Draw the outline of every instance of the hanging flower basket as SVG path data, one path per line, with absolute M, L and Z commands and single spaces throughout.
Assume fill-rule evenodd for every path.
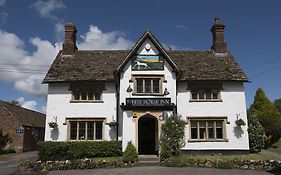
M 57 128 L 58 126 L 59 125 L 55 122 L 50 122 L 48 123 L 50 128 Z
M 237 126 L 245 126 L 246 124 L 242 118 L 239 119 L 238 118 L 235 122 Z
M 105 124 L 111 126 L 109 127 L 114 127 L 118 125 L 118 123 L 114 121 L 112 122 L 107 123 Z

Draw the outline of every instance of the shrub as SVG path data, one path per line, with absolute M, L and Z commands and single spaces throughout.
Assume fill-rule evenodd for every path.
M 267 97 L 264 92 L 261 88 L 259 88 L 256 93 L 256 94 L 254 98 L 254 102 L 251 106 L 249 110 L 249 114 L 252 115 L 256 115 L 259 121 L 263 126 L 265 130 L 265 132 L 267 136 L 271 136 L 271 144 L 276 142 L 277 141 L 278 141 L 281 136 L 281 115 L 271 102 Z
M 266 137 L 263 126 L 262 126 L 258 120 L 258 118 L 254 115 L 248 115 L 248 125 L 249 143 L 250 151 L 253 152 L 259 152 L 265 145 Z
M 11 139 L 8 134 L 5 134 L 4 136 L 3 131 L 4 130 L 0 129 L 0 149 L 4 149 L 7 144 Z
M 138 161 L 138 154 L 136 150 L 136 147 L 132 144 L 131 140 L 130 142 L 128 142 L 127 146 L 123 155 L 123 161 L 126 163 L 134 163 Z
M 49 160 L 67 160 L 80 159 L 87 158 L 104 157 L 108 157 L 121 156 L 122 154 L 122 146 L 121 141 L 101 141 L 95 142 L 91 141 L 71 142 L 53 142 L 47 141 L 49 142 L 38 142 L 38 153 L 39 159 L 44 161 Z
M 180 150 L 184 145 L 185 144 L 184 139 L 184 134 L 185 122 L 180 118 L 182 117 L 177 115 L 173 115 L 169 117 L 168 117 L 164 124 L 162 125 L 161 130 L 161 150 L 160 154 L 161 160 L 165 159 L 173 155 L 173 156 L 180 155 Z

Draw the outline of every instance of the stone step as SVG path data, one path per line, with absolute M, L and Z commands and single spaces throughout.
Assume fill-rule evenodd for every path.
M 137 166 L 160 166 L 160 162 L 158 161 L 138 161 Z
M 140 162 L 141 161 L 151 161 L 160 162 L 160 158 L 158 156 L 154 155 L 139 155 L 138 157 Z

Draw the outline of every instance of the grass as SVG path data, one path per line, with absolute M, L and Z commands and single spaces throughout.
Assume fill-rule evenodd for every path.
M 273 144 L 273 146 L 265 150 L 275 153 L 276 153 L 280 155 L 281 155 L 281 139 L 279 139 L 279 141 L 277 143 Z

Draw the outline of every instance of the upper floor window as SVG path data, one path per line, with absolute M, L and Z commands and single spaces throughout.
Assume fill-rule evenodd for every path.
M 134 94 L 137 95 L 161 95 L 162 93 L 162 77 L 134 77 Z
M 213 82 L 212 83 L 208 82 L 199 82 L 201 83 L 195 82 L 197 83 L 189 83 L 188 88 L 190 91 L 190 101 L 222 101 L 221 94 L 222 84 Z
M 102 92 L 104 88 L 103 87 L 101 84 L 74 84 L 76 85 L 71 85 L 72 97 L 71 102 L 101 102 L 102 100 Z

